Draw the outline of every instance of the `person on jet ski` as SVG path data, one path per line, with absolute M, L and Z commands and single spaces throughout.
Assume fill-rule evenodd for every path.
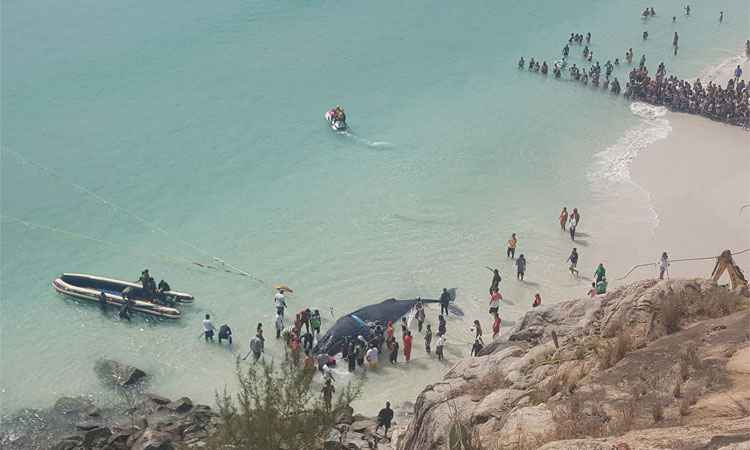
M 339 105 L 338 104 L 334 110 L 334 120 L 337 121 L 346 122 L 346 116 L 343 108 Z

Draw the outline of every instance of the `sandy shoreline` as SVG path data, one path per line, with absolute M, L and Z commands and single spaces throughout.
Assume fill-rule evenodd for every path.
M 659 250 L 654 257 L 664 249 L 674 259 L 702 257 L 718 254 L 723 248 L 738 251 L 750 248 L 750 208 L 740 209 L 743 205 L 750 204 L 750 132 L 737 127 L 714 122 L 702 117 L 678 113 L 669 113 L 667 117 L 673 130 L 667 138 L 654 143 L 637 157 L 631 167 L 632 180 L 650 193 L 652 205 L 658 216 L 658 222 L 649 246 Z M 715 262 L 709 261 L 674 263 L 671 268 L 671 276 L 709 276 Z M 736 258 L 738 262 L 747 271 L 750 266 L 750 252 Z

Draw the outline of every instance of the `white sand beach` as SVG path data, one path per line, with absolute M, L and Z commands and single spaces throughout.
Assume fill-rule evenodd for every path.
M 690 258 L 717 255 L 723 248 L 738 251 L 750 248 L 750 207 L 740 211 L 741 206 L 750 204 L 750 133 L 738 127 L 722 124 L 697 116 L 669 113 L 672 130 L 668 138 L 655 142 L 632 163 L 632 179 L 650 193 L 653 206 L 658 216 L 658 222 L 651 245 L 667 251 L 672 259 Z M 710 275 L 714 261 L 674 263 L 671 268 L 671 275 Z M 736 257 L 739 264 L 747 270 L 750 265 L 750 252 Z

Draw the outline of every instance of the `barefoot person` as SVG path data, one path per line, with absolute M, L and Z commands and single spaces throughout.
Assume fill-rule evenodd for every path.
M 513 259 L 515 258 L 515 252 L 518 241 L 518 240 L 515 233 L 513 233 L 511 237 L 507 242 L 507 257 Z
M 563 208 L 560 214 L 559 219 L 562 232 L 563 230 L 564 232 L 566 228 L 566 224 L 568 220 L 568 212 L 566 207 L 563 207 Z
M 569 270 L 571 274 L 577 278 L 578 278 L 579 274 L 577 268 L 578 256 L 577 249 L 574 247 L 567 261 L 568 262 L 570 262 Z
M 525 257 L 522 253 L 516 262 L 517 270 L 517 278 L 521 281 L 525 280 L 524 279 L 525 272 L 526 266 L 526 261 Z
M 384 437 L 388 438 L 387 437 L 388 431 L 391 425 L 394 413 L 390 406 L 390 402 L 386 402 L 385 407 L 379 411 L 377 418 L 377 425 L 375 431 L 376 435 L 378 431 L 382 426 L 384 429 Z

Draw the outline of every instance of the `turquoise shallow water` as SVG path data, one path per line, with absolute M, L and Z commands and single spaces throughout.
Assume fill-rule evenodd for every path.
M 242 350 L 258 320 L 271 330 L 271 283 L 284 282 L 294 287 L 293 308 L 314 305 L 341 314 L 386 297 L 437 296 L 441 287 L 459 287 L 459 302 L 469 317 L 483 317 L 489 265 L 500 266 L 504 274 L 505 318 L 513 320 L 526 310 L 534 291 L 553 302 L 586 289 L 569 279 L 562 264 L 571 246 L 555 225 L 560 205 L 583 207 L 582 266 L 595 264 L 605 230 L 622 225 L 647 232 L 651 219 L 641 196 L 621 194 L 633 213 L 623 225 L 603 214 L 587 223 L 594 205 L 611 193 L 591 172 L 597 170 L 595 154 L 612 145 L 639 121 L 624 101 L 587 88 L 515 70 L 519 56 L 555 60 L 571 31 L 592 33 L 595 56 L 602 63 L 632 47 L 655 65 L 662 57 L 675 73 L 688 77 L 736 53 L 747 32 L 748 2 L 730 0 L 695 6 L 690 20 L 681 16 L 681 1 L 660 2 L 657 17 L 644 25 L 631 2 L 523 3 L 481 1 L 438 5 L 428 2 L 293 3 L 264 1 L 120 3 L 7 0 L 2 13 L 2 296 L 0 300 L 0 407 L 4 413 L 25 406 L 45 406 L 62 394 L 104 395 L 91 370 L 95 359 L 104 355 L 135 363 L 153 374 L 151 388 L 171 396 L 186 393 L 210 402 L 215 389 L 232 382 L 233 357 L 226 349 L 206 346 L 197 338 L 203 313 L 211 312 L 217 324 L 229 322 Z M 50 280 L 65 270 L 135 279 L 143 267 L 199 298 L 179 323 L 118 323 L 92 308 L 61 300 L 51 289 Z M 440 376 L 442 367 L 418 354 L 412 367 L 389 369 L 368 378 L 365 407 L 388 399 L 409 400 L 419 386 Z M 529 258 L 528 284 L 515 283 L 502 253 L 510 232 L 520 233 L 519 250 Z M 210 262 L 208 255 L 221 257 L 268 282 L 264 284 L 190 265 L 192 261 Z M 324 124 L 322 114 L 335 103 L 346 106 L 353 134 L 336 136 Z M 468 323 L 449 322 L 452 357 L 468 353 Z M 106 243 L 18 224 L 16 218 L 98 239 Z M 671 57 L 672 31 L 680 32 L 681 55 Z M 728 12 L 721 28 L 716 22 L 720 8 Z M 644 44 L 639 37 L 645 27 L 652 37 Z M 269 354 L 279 354 L 281 348 L 270 342 Z M 641 255 L 621 255 L 630 263 Z M 573 46 L 574 63 L 582 51 Z

